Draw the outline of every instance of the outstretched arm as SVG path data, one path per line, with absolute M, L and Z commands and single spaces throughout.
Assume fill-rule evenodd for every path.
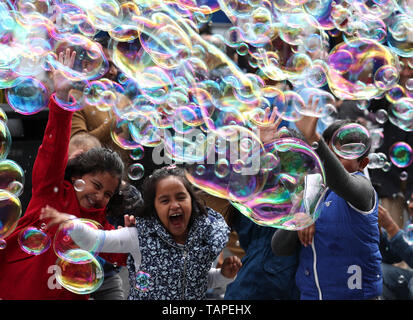
M 91 228 L 86 224 L 82 223 L 74 216 L 62 213 L 49 206 L 47 206 L 42 209 L 40 218 L 47 221 L 47 229 L 57 224 L 62 226 L 62 224 L 71 229 L 70 236 L 82 249 L 87 250 L 98 247 L 100 252 L 115 253 L 127 253 L 138 254 L 140 250 L 138 236 L 136 227 L 126 227 L 114 230 L 99 230 Z
M 55 187 L 59 187 L 64 178 L 64 172 L 67 164 L 68 152 L 68 147 L 70 136 L 71 121 L 73 113 L 59 107 L 57 100 L 64 101 L 68 101 L 69 91 L 71 87 L 71 82 L 65 78 L 59 70 L 52 69 L 52 76 L 56 92 L 50 97 L 49 106 L 49 116 L 42 143 L 40 147 L 33 167 L 32 179 L 33 188 L 32 193 L 35 194 L 43 193 L 47 195 L 52 193 Z M 59 62 L 71 68 L 73 65 L 76 53 L 68 50 L 59 54 Z
M 305 138 L 308 144 L 312 145 L 317 144 L 316 152 L 319 156 L 323 164 L 325 170 L 327 186 L 333 190 L 338 195 L 354 206 L 356 208 L 362 211 L 368 211 L 372 209 L 374 205 L 375 197 L 374 189 L 370 181 L 366 178 L 362 176 L 350 174 L 344 167 L 337 157 L 330 149 L 324 140 L 316 131 L 318 117 L 303 116 L 300 120 L 296 122 L 296 125 Z M 316 98 L 313 104 L 311 97 L 309 103 L 316 107 L 318 100 Z

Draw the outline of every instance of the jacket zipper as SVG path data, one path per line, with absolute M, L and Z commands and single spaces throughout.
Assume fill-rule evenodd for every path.
M 160 235 L 158 236 L 169 245 L 173 247 L 177 248 L 183 251 L 184 267 L 184 271 L 182 285 L 182 300 L 186 299 L 185 298 L 186 284 L 186 277 L 187 259 L 187 251 L 183 248 L 179 246 L 174 245 L 169 242 Z
M 182 289 L 182 300 L 185 300 L 186 282 L 186 276 L 187 258 L 187 252 L 184 248 L 183 250 L 184 268 L 183 276 Z

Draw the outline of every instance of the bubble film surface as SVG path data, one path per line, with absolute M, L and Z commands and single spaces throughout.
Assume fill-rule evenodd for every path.
M 79 249 L 72 249 L 67 252 L 67 259 L 58 258 L 56 262 L 58 269 L 56 273 L 56 279 L 60 285 L 61 285 L 66 289 L 76 294 L 89 294 L 97 290 L 102 285 L 104 278 L 103 268 L 93 255 L 87 251 Z
M 211 194 L 241 204 L 246 203 L 265 190 L 273 168 L 282 166 L 279 152 L 266 152 L 255 128 L 261 124 L 265 109 L 276 110 L 277 116 L 292 125 L 306 115 L 318 117 L 321 128 L 330 125 L 340 113 L 340 104 L 352 99 L 362 112 L 369 112 L 371 99 L 384 99 L 390 106 L 367 116 L 375 122 L 369 129 L 373 143 L 372 151 L 384 141 L 380 128 L 390 123 L 407 132 L 413 131 L 413 88 L 412 57 L 413 11 L 410 1 L 381 1 L 233 0 L 211 0 L 131 1 L 105 0 L 33 1 L 19 0 L 14 2 L 0 0 L 0 89 L 4 89 L 8 105 L 23 117 L 30 117 L 46 108 L 50 94 L 54 91 L 51 75 L 52 70 L 58 70 L 73 86 L 70 101 L 58 101 L 63 109 L 75 111 L 89 105 L 108 113 L 107 124 L 110 129 L 110 137 L 119 147 L 129 151 L 133 161 L 140 161 L 144 148 L 153 148 L 157 163 L 185 163 L 188 177 L 194 185 Z M 346 140 L 350 136 L 342 132 L 334 145 L 338 155 L 352 160 L 367 150 L 361 135 L 368 136 L 360 130 L 358 141 Z M 13 174 L 7 169 L 0 186 L 19 196 L 24 188 L 24 180 L 16 177 L 17 167 Z M 0 117 L 0 159 L 6 160 L 12 146 L 6 118 Z M 378 155 L 369 167 L 388 171 L 391 166 L 405 165 L 410 162 L 398 153 L 384 162 Z M 214 20 L 214 14 L 224 15 L 230 23 L 218 33 L 212 22 L 212 35 L 200 34 L 200 30 Z M 59 54 L 67 49 L 74 50 L 77 54 L 72 68 L 59 62 Z M 292 174 L 285 172 L 277 179 L 290 187 L 303 184 Z M 139 178 L 141 169 L 136 166 L 129 171 L 133 179 Z M 262 205 L 272 207 L 272 199 L 267 195 Z M 118 75 L 112 78 L 110 72 L 112 65 L 118 69 Z M 102 33 L 108 36 L 102 40 Z

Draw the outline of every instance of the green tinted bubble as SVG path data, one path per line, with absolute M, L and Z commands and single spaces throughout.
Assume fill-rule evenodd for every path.
M 24 186 L 25 179 L 24 172 L 20 165 L 12 160 L 6 159 L 0 161 L 0 188 L 8 191 L 18 196 L 22 194 Z
M 6 238 L 10 234 L 11 234 L 16 227 L 19 219 L 22 213 L 21 203 L 18 197 L 11 193 L 5 190 L 0 190 L 0 238 Z
M 413 151 L 411 146 L 404 142 L 400 141 L 395 143 L 389 148 L 389 156 L 392 163 L 396 166 L 400 168 L 405 168 L 409 166 L 410 166 L 413 161 Z

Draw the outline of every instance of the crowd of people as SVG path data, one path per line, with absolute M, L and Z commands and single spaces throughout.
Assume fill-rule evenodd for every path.
M 243 215 L 227 200 L 203 193 L 189 182 L 182 167 L 176 164 L 158 165 L 151 161 L 152 148 L 145 148 L 144 160 L 145 176 L 138 182 L 131 180 L 125 172 L 132 162 L 128 151 L 115 144 L 110 133 L 117 118 L 112 112 L 99 110 L 94 105 L 85 105 L 81 110 L 71 111 L 58 107 L 61 102 L 70 103 L 71 82 L 57 70 L 51 70 L 54 91 L 49 100 L 49 118 L 33 169 L 33 187 L 31 201 L 16 228 L 7 238 L 7 247 L 0 251 L 0 273 L 8 276 L 0 278 L 0 298 L 7 300 L 33 299 L 160 300 L 189 300 L 216 299 L 239 300 L 274 300 L 323 299 L 344 300 L 413 299 L 413 245 L 406 240 L 404 228 L 413 215 L 413 191 L 410 183 L 401 181 L 396 167 L 393 172 L 367 171 L 371 144 L 358 158 L 349 160 L 334 153 L 331 139 L 340 128 L 357 120 L 352 113 L 346 120 L 337 120 L 320 132 L 318 117 L 304 116 L 294 124 L 296 131 L 267 111 L 267 123 L 262 132 L 263 143 L 271 142 L 280 127 L 286 125 L 290 136 L 298 136 L 315 150 L 325 168 L 327 188 L 319 217 L 310 227 L 293 231 L 258 225 Z M 40 255 L 31 255 L 19 249 L 18 236 L 23 227 L 47 223 L 46 233 L 52 237 L 61 225 L 73 226 L 71 236 L 82 249 L 89 250 L 99 242 L 98 260 L 104 271 L 103 284 L 90 294 L 76 294 L 51 281 L 55 276 L 56 253 L 51 249 Z M 72 68 L 77 53 L 67 50 L 59 54 L 59 63 Z M 98 230 L 79 222 L 78 218 L 88 218 L 100 223 L 104 229 Z M 137 273 L 149 274 L 145 290 L 139 287 Z M 116 82 L 118 71 L 111 63 L 106 77 Z M 387 123 L 385 129 L 384 139 L 393 139 L 394 125 Z M 403 132 L 406 141 L 413 141 L 411 133 Z M 381 148 L 386 153 L 390 142 L 385 142 Z M 120 276 L 120 270 L 127 270 L 128 278 Z M 83 185 L 81 190 L 75 186 L 80 179 Z M 129 292 L 125 292 L 124 283 L 128 282 Z M 105 48 L 105 40 L 96 39 Z

